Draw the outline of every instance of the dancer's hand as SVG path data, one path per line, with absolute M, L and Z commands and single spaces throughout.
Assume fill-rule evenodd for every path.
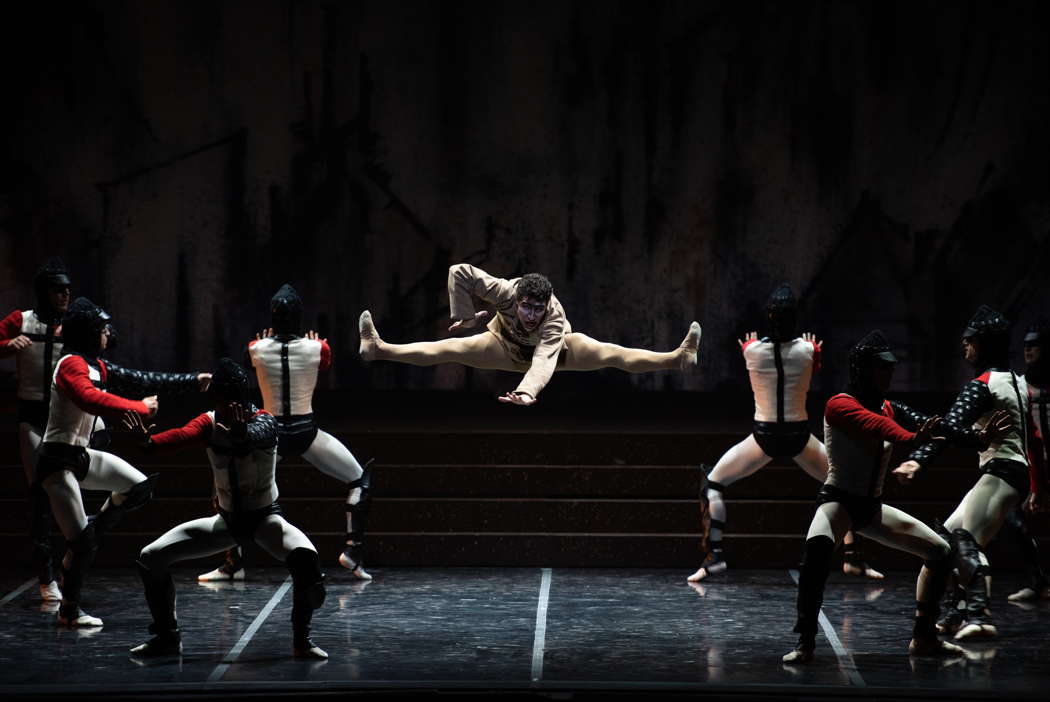
M 199 386 L 200 392 L 205 392 L 209 389 L 212 379 L 212 374 L 207 372 L 198 374 L 197 378 Z
M 819 350 L 822 346 L 822 341 L 816 338 L 815 334 L 808 332 L 802 334 L 802 339 L 811 343 Z
M 746 344 L 751 341 L 756 341 L 758 337 L 757 331 L 752 331 L 744 335 L 744 339 L 738 339 L 739 346 L 743 349 Z
M 124 414 L 122 421 L 123 427 L 132 434 L 134 439 L 139 442 L 146 445 L 150 444 L 150 436 L 156 424 L 145 425 L 141 415 L 136 412 L 129 411 Z
M 483 309 L 482 311 L 476 312 L 473 318 L 462 320 L 455 320 L 449 327 L 449 332 L 458 331 L 456 330 L 471 328 L 488 317 L 489 313 Z
M 156 395 L 143 398 L 142 402 L 146 405 L 149 411 L 149 415 L 148 416 L 152 418 L 156 415 L 159 408 L 159 404 Z
M 306 333 L 306 338 L 312 340 L 316 340 L 327 341 L 327 339 L 321 339 L 316 331 L 311 330 Z
M 924 420 L 915 433 L 914 442 L 919 445 L 927 443 L 931 441 L 944 441 L 946 437 L 935 434 L 942 420 L 940 416 L 933 416 Z
M 216 419 L 216 425 L 226 431 L 235 438 L 241 439 L 247 436 L 247 413 L 245 407 L 238 402 L 232 402 L 227 405 L 224 414 L 224 418 L 229 424 L 223 424 Z
M 514 404 L 524 406 L 528 406 L 536 403 L 537 399 L 525 392 L 509 392 L 497 398 L 500 402 Z
M 987 446 L 985 447 L 1000 443 L 1010 432 L 1015 429 L 1009 414 L 1006 410 L 998 410 L 993 412 L 985 426 L 980 430 L 979 434 L 980 440 Z
M 261 340 L 265 338 L 269 338 L 273 336 L 273 328 L 266 328 L 256 334 L 256 340 Z
M 32 345 L 32 340 L 28 337 L 24 335 L 19 335 L 8 341 L 6 345 L 10 350 L 15 351 L 21 350 Z
M 904 462 L 892 471 L 900 484 L 907 484 L 911 482 L 921 467 L 916 461 L 910 460 Z
M 1030 493 L 1023 506 L 1024 510 L 1029 513 L 1046 512 L 1050 507 L 1050 492 L 1044 491 L 1036 493 L 1037 492 Z

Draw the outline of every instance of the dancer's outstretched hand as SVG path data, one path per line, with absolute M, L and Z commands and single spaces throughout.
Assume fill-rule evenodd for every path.
M 244 438 L 247 434 L 247 412 L 244 406 L 238 402 L 232 402 L 227 405 L 224 419 L 229 423 L 225 425 L 216 419 L 216 425 L 225 430 L 232 436 L 236 438 Z
M 260 340 L 274 336 L 272 328 L 265 328 L 260 332 L 256 334 L 256 340 Z
M 892 471 L 900 484 L 906 484 L 911 482 L 921 467 L 916 461 L 910 460 L 904 462 Z
M 316 340 L 327 341 L 327 339 L 321 339 L 316 331 L 310 330 L 305 334 L 306 338 L 312 340 Z
M 808 332 L 802 334 L 802 339 L 811 343 L 819 350 L 822 346 L 822 341 L 816 338 L 815 334 Z
M 738 343 L 742 349 L 748 342 L 752 341 L 756 341 L 758 337 L 757 331 L 751 331 L 745 335 L 743 339 L 738 339 Z
M 476 312 L 473 318 L 462 320 L 455 320 L 449 327 L 449 331 L 452 332 L 461 329 L 465 329 L 474 327 L 478 323 L 484 320 L 489 315 L 488 311 L 482 310 L 483 311 Z
M 942 420 L 938 415 L 925 419 L 915 433 L 914 443 L 919 444 L 924 444 L 933 441 L 944 441 L 946 437 L 935 434 Z
M 536 403 L 537 399 L 527 393 L 515 392 L 509 392 L 497 398 L 500 402 L 514 404 L 524 406 L 528 406 Z
M 156 415 L 159 408 L 159 403 L 156 395 L 143 398 L 142 402 L 146 405 L 149 411 L 149 416 L 153 417 Z
M 139 413 L 129 411 L 124 414 L 122 421 L 123 427 L 131 433 L 135 440 L 143 444 L 148 444 L 155 425 L 153 424 L 146 425 Z
M 993 412 L 984 428 L 980 430 L 979 435 L 981 440 L 988 446 L 1000 443 L 1010 432 L 1015 429 L 1009 414 L 1006 410 L 998 410 Z
M 201 392 L 205 392 L 209 389 L 212 379 L 212 374 L 208 372 L 204 372 L 197 375 L 198 385 Z

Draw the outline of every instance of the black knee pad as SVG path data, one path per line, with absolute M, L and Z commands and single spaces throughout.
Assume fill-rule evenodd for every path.
M 950 538 L 946 540 L 947 544 L 947 549 L 942 555 L 925 560 L 924 564 L 931 573 L 948 572 L 954 567 L 958 552 L 958 546 L 955 538 Z
M 707 489 L 717 491 L 715 492 L 724 493 L 727 486 L 722 485 L 722 484 L 708 479 L 707 484 Z
M 129 511 L 137 509 L 146 504 L 152 497 L 155 482 L 159 475 L 157 472 L 145 478 L 147 479 L 138 483 L 125 493 L 126 498 L 119 507 L 124 511 Z
M 324 575 L 321 569 L 318 555 L 315 551 L 305 548 L 297 548 L 290 553 L 286 560 L 286 565 L 293 579 L 293 605 L 306 605 L 313 609 L 319 608 L 325 600 L 326 592 L 324 585 Z
M 370 510 L 371 500 L 371 485 L 373 458 L 364 465 L 361 477 L 349 483 L 347 489 L 351 491 L 356 488 L 361 489 L 358 501 L 352 505 L 347 503 L 346 510 L 351 516 L 352 531 L 348 535 L 349 539 L 360 545 L 363 541 L 367 525 L 367 517 Z
M 824 587 L 829 573 L 831 558 L 835 548 L 835 542 L 828 536 L 816 536 L 806 540 L 803 561 L 801 565 L 796 605 L 797 621 L 793 631 L 807 637 L 813 637 L 816 633 L 820 608 L 822 604 Z
M 970 581 L 981 564 L 979 555 L 980 549 L 974 537 L 969 531 L 960 528 L 952 531 L 951 535 L 956 547 L 956 564 L 959 571 L 961 581 L 964 585 Z

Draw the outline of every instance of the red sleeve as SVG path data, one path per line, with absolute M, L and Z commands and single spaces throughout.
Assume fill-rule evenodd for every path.
M 327 341 L 328 340 L 321 340 L 320 363 L 319 370 L 328 370 L 331 366 L 332 354 L 331 349 Z
M 23 321 L 22 310 L 15 310 L 6 317 L 0 321 L 0 343 L 8 341 L 20 335 Z
M 895 443 L 902 443 L 912 441 L 916 435 L 902 428 L 890 417 L 873 412 L 865 408 L 853 397 L 840 394 L 831 398 L 826 405 L 825 417 L 829 425 L 834 426 L 854 435 L 874 437 Z M 892 414 L 891 408 L 886 410 Z
M 55 381 L 56 387 L 64 393 L 82 410 L 94 414 L 119 414 L 126 411 L 133 411 L 145 416 L 149 416 L 149 409 L 143 402 L 126 399 L 117 395 L 101 391 L 91 383 L 87 361 L 77 356 L 68 356 L 60 363 Z M 102 366 L 103 378 L 106 372 Z
M 974 379 L 987 384 L 990 382 L 990 371 L 986 371 L 986 372 Z
M 254 339 L 250 341 L 249 342 L 247 346 L 249 349 L 260 340 L 258 339 Z
M 207 413 L 203 413 L 181 427 L 172 429 L 153 435 L 150 441 L 151 445 L 160 447 L 169 446 L 177 446 L 188 444 L 206 443 L 211 434 L 212 422 L 211 418 Z
M 810 342 L 813 347 L 814 351 L 813 362 L 813 373 L 819 372 L 822 366 L 822 361 L 821 346 L 817 345 L 816 343 Z

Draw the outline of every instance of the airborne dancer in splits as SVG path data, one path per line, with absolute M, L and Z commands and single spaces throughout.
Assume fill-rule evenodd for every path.
M 284 284 L 271 299 L 271 326 L 249 344 L 248 353 L 256 372 L 265 410 L 275 416 L 279 430 L 278 459 L 300 456 L 321 471 L 347 485 L 345 545 L 338 562 L 361 580 L 372 580 L 363 567 L 362 556 L 370 489 L 371 461 L 363 468 L 349 450 L 336 438 L 317 427 L 313 417 L 312 398 L 319 370 L 328 370 L 331 365 L 332 351 L 327 341 L 310 330 L 302 337 L 302 300 L 290 284 Z M 225 563 L 214 570 L 199 576 L 198 581 L 239 580 L 245 577 L 239 549 L 227 551 Z
M 487 332 L 465 337 L 404 344 L 391 344 L 380 339 L 369 311 L 364 311 L 359 318 L 360 353 L 364 361 L 385 360 L 425 366 L 447 363 L 457 363 L 481 369 L 523 372 L 524 377 L 516 389 L 499 397 L 501 402 L 527 406 L 536 402 L 540 391 L 546 386 L 555 370 L 590 371 L 610 367 L 634 373 L 676 369 L 686 370 L 696 364 L 701 331 L 700 325 L 693 321 L 681 345 L 671 352 L 659 352 L 629 348 L 596 340 L 572 329 L 548 279 L 537 272 L 510 280 L 494 277 L 469 264 L 456 264 L 449 269 L 448 288 L 450 301 L 451 331 L 471 328 L 488 316 L 486 311 L 475 312 L 472 298 L 476 297 L 495 306 L 497 313 L 487 326 Z
M 754 432 L 724 454 L 707 477 L 705 497 L 711 525 L 701 568 L 687 578 L 688 582 L 697 582 L 727 569 L 722 546 L 726 515 L 722 494 L 727 487 L 759 470 L 776 458 L 791 459 L 813 478 L 823 483 L 829 473 L 825 446 L 809 431 L 806 399 L 812 374 L 820 368 L 821 343 L 813 334 L 805 333 L 797 338 L 797 302 L 789 285 L 785 283 L 775 289 L 767 302 L 768 337 L 759 339 L 756 331 L 739 341 L 749 373 L 755 400 Z M 866 564 L 853 532 L 848 531 L 844 540 L 845 558 L 843 569 L 846 574 L 882 579 L 883 575 Z

